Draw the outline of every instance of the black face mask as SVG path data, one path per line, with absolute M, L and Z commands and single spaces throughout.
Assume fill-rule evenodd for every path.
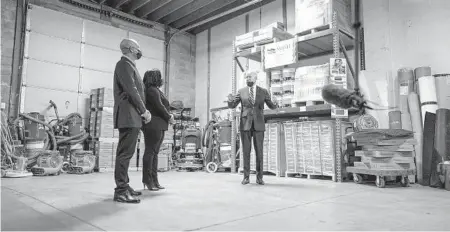
M 247 82 L 247 86 L 250 87 L 252 87 L 254 84 L 254 82 Z
M 142 55 L 142 52 L 138 50 L 138 51 L 136 55 L 136 56 L 138 60 L 141 59 Z

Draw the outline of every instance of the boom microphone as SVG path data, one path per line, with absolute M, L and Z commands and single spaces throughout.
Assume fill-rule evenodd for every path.
M 363 100 L 352 91 L 349 90 L 333 84 L 327 84 L 329 85 L 325 85 L 322 89 L 322 96 L 325 101 L 334 105 L 338 106 L 339 108 L 348 109 L 353 107 L 357 108 L 361 107 L 358 105 L 361 104 Z

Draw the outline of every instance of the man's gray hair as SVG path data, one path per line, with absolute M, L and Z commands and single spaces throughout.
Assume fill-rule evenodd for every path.
M 120 49 L 122 53 L 122 54 L 126 54 L 130 52 L 130 48 L 135 48 L 139 49 L 140 46 L 139 45 L 137 41 L 133 39 L 131 39 L 125 38 L 127 39 L 123 39 L 120 44 Z
M 246 70 L 243 74 L 244 78 L 247 78 L 249 76 L 253 76 L 251 77 L 257 78 L 259 72 L 257 71 L 252 70 L 252 71 L 247 70 L 247 72 Z

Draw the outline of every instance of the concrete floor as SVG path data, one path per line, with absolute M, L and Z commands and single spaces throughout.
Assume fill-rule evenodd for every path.
M 312 180 L 296 178 L 281 178 L 265 176 L 266 186 L 254 185 L 254 175 L 251 179 L 252 184 L 245 187 L 240 184 L 242 176 L 235 174 L 218 173 L 214 174 L 201 173 L 168 172 L 159 174 L 161 181 L 167 189 L 159 192 L 144 191 L 140 205 L 129 205 L 112 202 L 112 192 L 114 185 L 112 173 L 99 173 L 87 175 L 64 175 L 52 177 L 32 177 L 20 179 L 1 179 L 1 230 L 37 230 L 46 231 L 89 230 L 118 231 L 143 230 L 147 231 L 160 230 L 182 231 L 203 230 L 213 231 L 222 230 L 391 230 L 450 230 L 450 192 L 414 185 L 410 188 L 394 187 L 379 189 L 372 185 L 357 185 L 353 183 L 336 183 L 326 180 Z M 139 172 L 130 172 L 131 185 L 138 190 L 142 189 Z

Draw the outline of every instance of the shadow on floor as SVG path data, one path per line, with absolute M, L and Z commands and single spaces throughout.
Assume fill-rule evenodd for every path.
M 28 195 L 21 193 L 9 188 L 2 187 L 1 204 L 1 227 L 3 231 L 102 231 L 104 230 L 88 222 L 95 220 L 108 217 L 124 209 L 124 205 L 115 204 L 112 199 L 107 199 L 64 210 L 59 209 L 47 203 Z

